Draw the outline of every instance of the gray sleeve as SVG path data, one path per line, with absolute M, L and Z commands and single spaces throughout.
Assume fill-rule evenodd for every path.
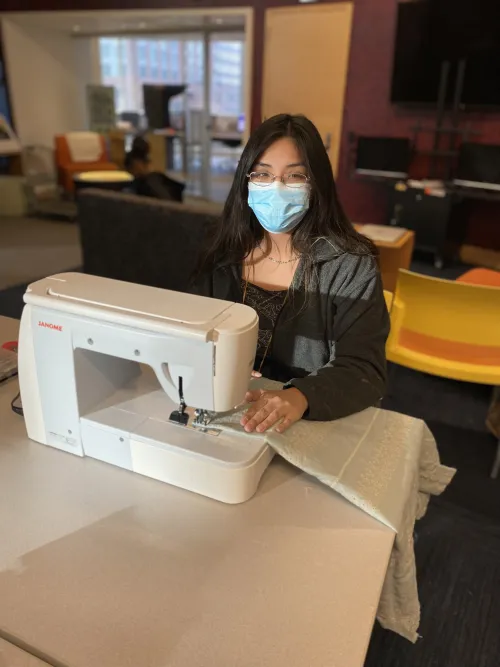
M 303 378 L 293 380 L 288 384 L 297 388 L 306 396 L 309 406 L 305 419 L 327 421 L 344 417 L 375 405 L 381 400 L 385 392 L 386 378 L 385 346 L 390 326 L 381 280 L 371 257 L 358 263 L 356 272 L 347 283 L 344 289 L 331 297 L 334 310 L 332 352 L 330 361 L 317 371 Z M 367 262 L 371 264 L 367 273 Z

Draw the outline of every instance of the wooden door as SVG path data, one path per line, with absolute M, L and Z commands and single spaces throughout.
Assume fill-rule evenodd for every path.
M 317 127 L 328 150 L 333 169 L 336 174 L 338 164 L 350 43 L 353 8 L 353 2 L 267 9 L 265 20 L 265 32 L 262 118 L 266 118 L 279 113 L 302 113 L 311 119 Z

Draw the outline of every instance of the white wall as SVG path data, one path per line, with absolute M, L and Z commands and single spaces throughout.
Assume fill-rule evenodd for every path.
M 3 19 L 2 26 L 4 55 L 7 67 L 11 102 L 16 131 L 23 145 L 40 145 L 52 147 L 55 135 L 70 131 L 87 129 L 86 83 L 99 83 L 100 74 L 96 59 L 95 40 L 73 38 L 69 35 L 42 27 L 24 26 L 21 22 Z

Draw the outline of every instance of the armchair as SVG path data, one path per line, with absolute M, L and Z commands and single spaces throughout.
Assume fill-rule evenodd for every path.
M 96 133 L 86 132 L 76 132 L 55 136 L 55 157 L 59 183 L 67 193 L 74 193 L 73 176 L 80 172 L 117 170 L 118 166 L 109 160 L 105 139 Z

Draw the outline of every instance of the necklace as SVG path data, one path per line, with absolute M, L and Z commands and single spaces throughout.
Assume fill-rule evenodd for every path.
M 269 255 L 266 256 L 265 253 L 260 244 L 257 247 L 260 249 L 263 254 L 265 258 L 279 265 L 283 265 L 291 263 L 296 261 L 299 259 L 299 255 L 297 255 L 291 259 L 289 260 L 279 260 L 274 258 Z

